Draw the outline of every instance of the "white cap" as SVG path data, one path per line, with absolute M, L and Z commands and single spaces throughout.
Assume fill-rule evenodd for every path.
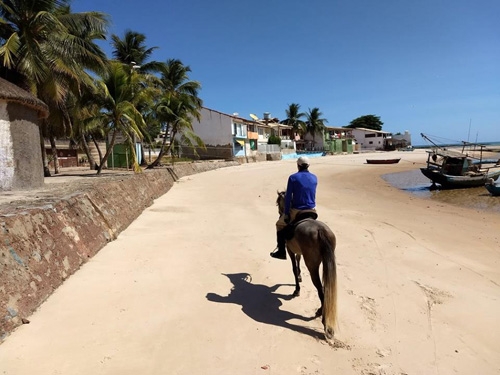
M 305 156 L 300 156 L 297 160 L 297 165 L 300 166 L 309 166 L 309 159 Z

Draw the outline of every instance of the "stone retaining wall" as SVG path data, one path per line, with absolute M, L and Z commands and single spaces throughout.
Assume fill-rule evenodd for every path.
M 0 343 L 16 326 L 28 322 L 28 318 L 47 297 L 84 263 L 133 222 L 154 200 L 167 192 L 178 178 L 223 167 L 239 165 L 237 161 L 232 162 L 205 162 L 178 164 L 173 167 L 145 171 L 140 174 L 129 174 L 98 178 L 90 183 L 73 183 L 74 187 L 66 185 L 63 193 L 55 193 L 53 197 L 36 200 L 22 206 L 11 205 L 0 208 Z

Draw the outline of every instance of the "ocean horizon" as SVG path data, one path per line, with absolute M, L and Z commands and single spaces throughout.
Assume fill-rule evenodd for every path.
M 500 148 L 500 141 L 495 141 L 491 142 L 468 142 L 468 145 L 472 145 L 495 146 L 499 146 Z M 462 143 L 448 143 L 446 144 L 440 144 L 437 146 L 442 147 L 462 147 L 465 145 Z M 412 146 L 417 149 L 422 149 L 434 147 L 433 145 L 427 144 L 420 144 L 416 145 L 417 144 L 413 145 Z

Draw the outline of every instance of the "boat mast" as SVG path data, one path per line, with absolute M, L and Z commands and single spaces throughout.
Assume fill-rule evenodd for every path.
M 470 140 L 470 136 L 471 122 L 471 118 L 469 124 L 468 135 L 467 142 L 471 141 Z
M 485 146 L 481 145 L 480 146 L 480 168 L 482 168 L 482 159 L 483 147 Z
M 422 138 L 423 138 L 431 143 L 438 148 L 440 148 L 440 146 L 439 146 L 433 141 L 425 135 L 426 134 L 421 133 Z

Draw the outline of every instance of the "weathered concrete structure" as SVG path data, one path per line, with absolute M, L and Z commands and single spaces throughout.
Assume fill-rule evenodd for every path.
M 45 104 L 30 94 L 0 77 L 0 190 L 25 189 L 37 188 L 42 186 L 44 182 L 40 137 L 38 125 L 40 119 L 48 116 L 48 109 Z
M 209 162 L 180 163 L 168 168 L 148 170 L 140 174 L 128 173 L 97 177 L 76 178 L 72 183 L 57 184 L 58 188 L 39 195 L 44 197 L 28 203 L 15 201 L 8 204 L 0 204 L 0 341 L 6 337 L 15 327 L 23 323 L 40 304 L 67 278 L 109 242 L 113 240 L 157 198 L 166 193 L 177 179 L 184 176 L 224 167 L 240 165 L 236 162 L 222 162 Z

